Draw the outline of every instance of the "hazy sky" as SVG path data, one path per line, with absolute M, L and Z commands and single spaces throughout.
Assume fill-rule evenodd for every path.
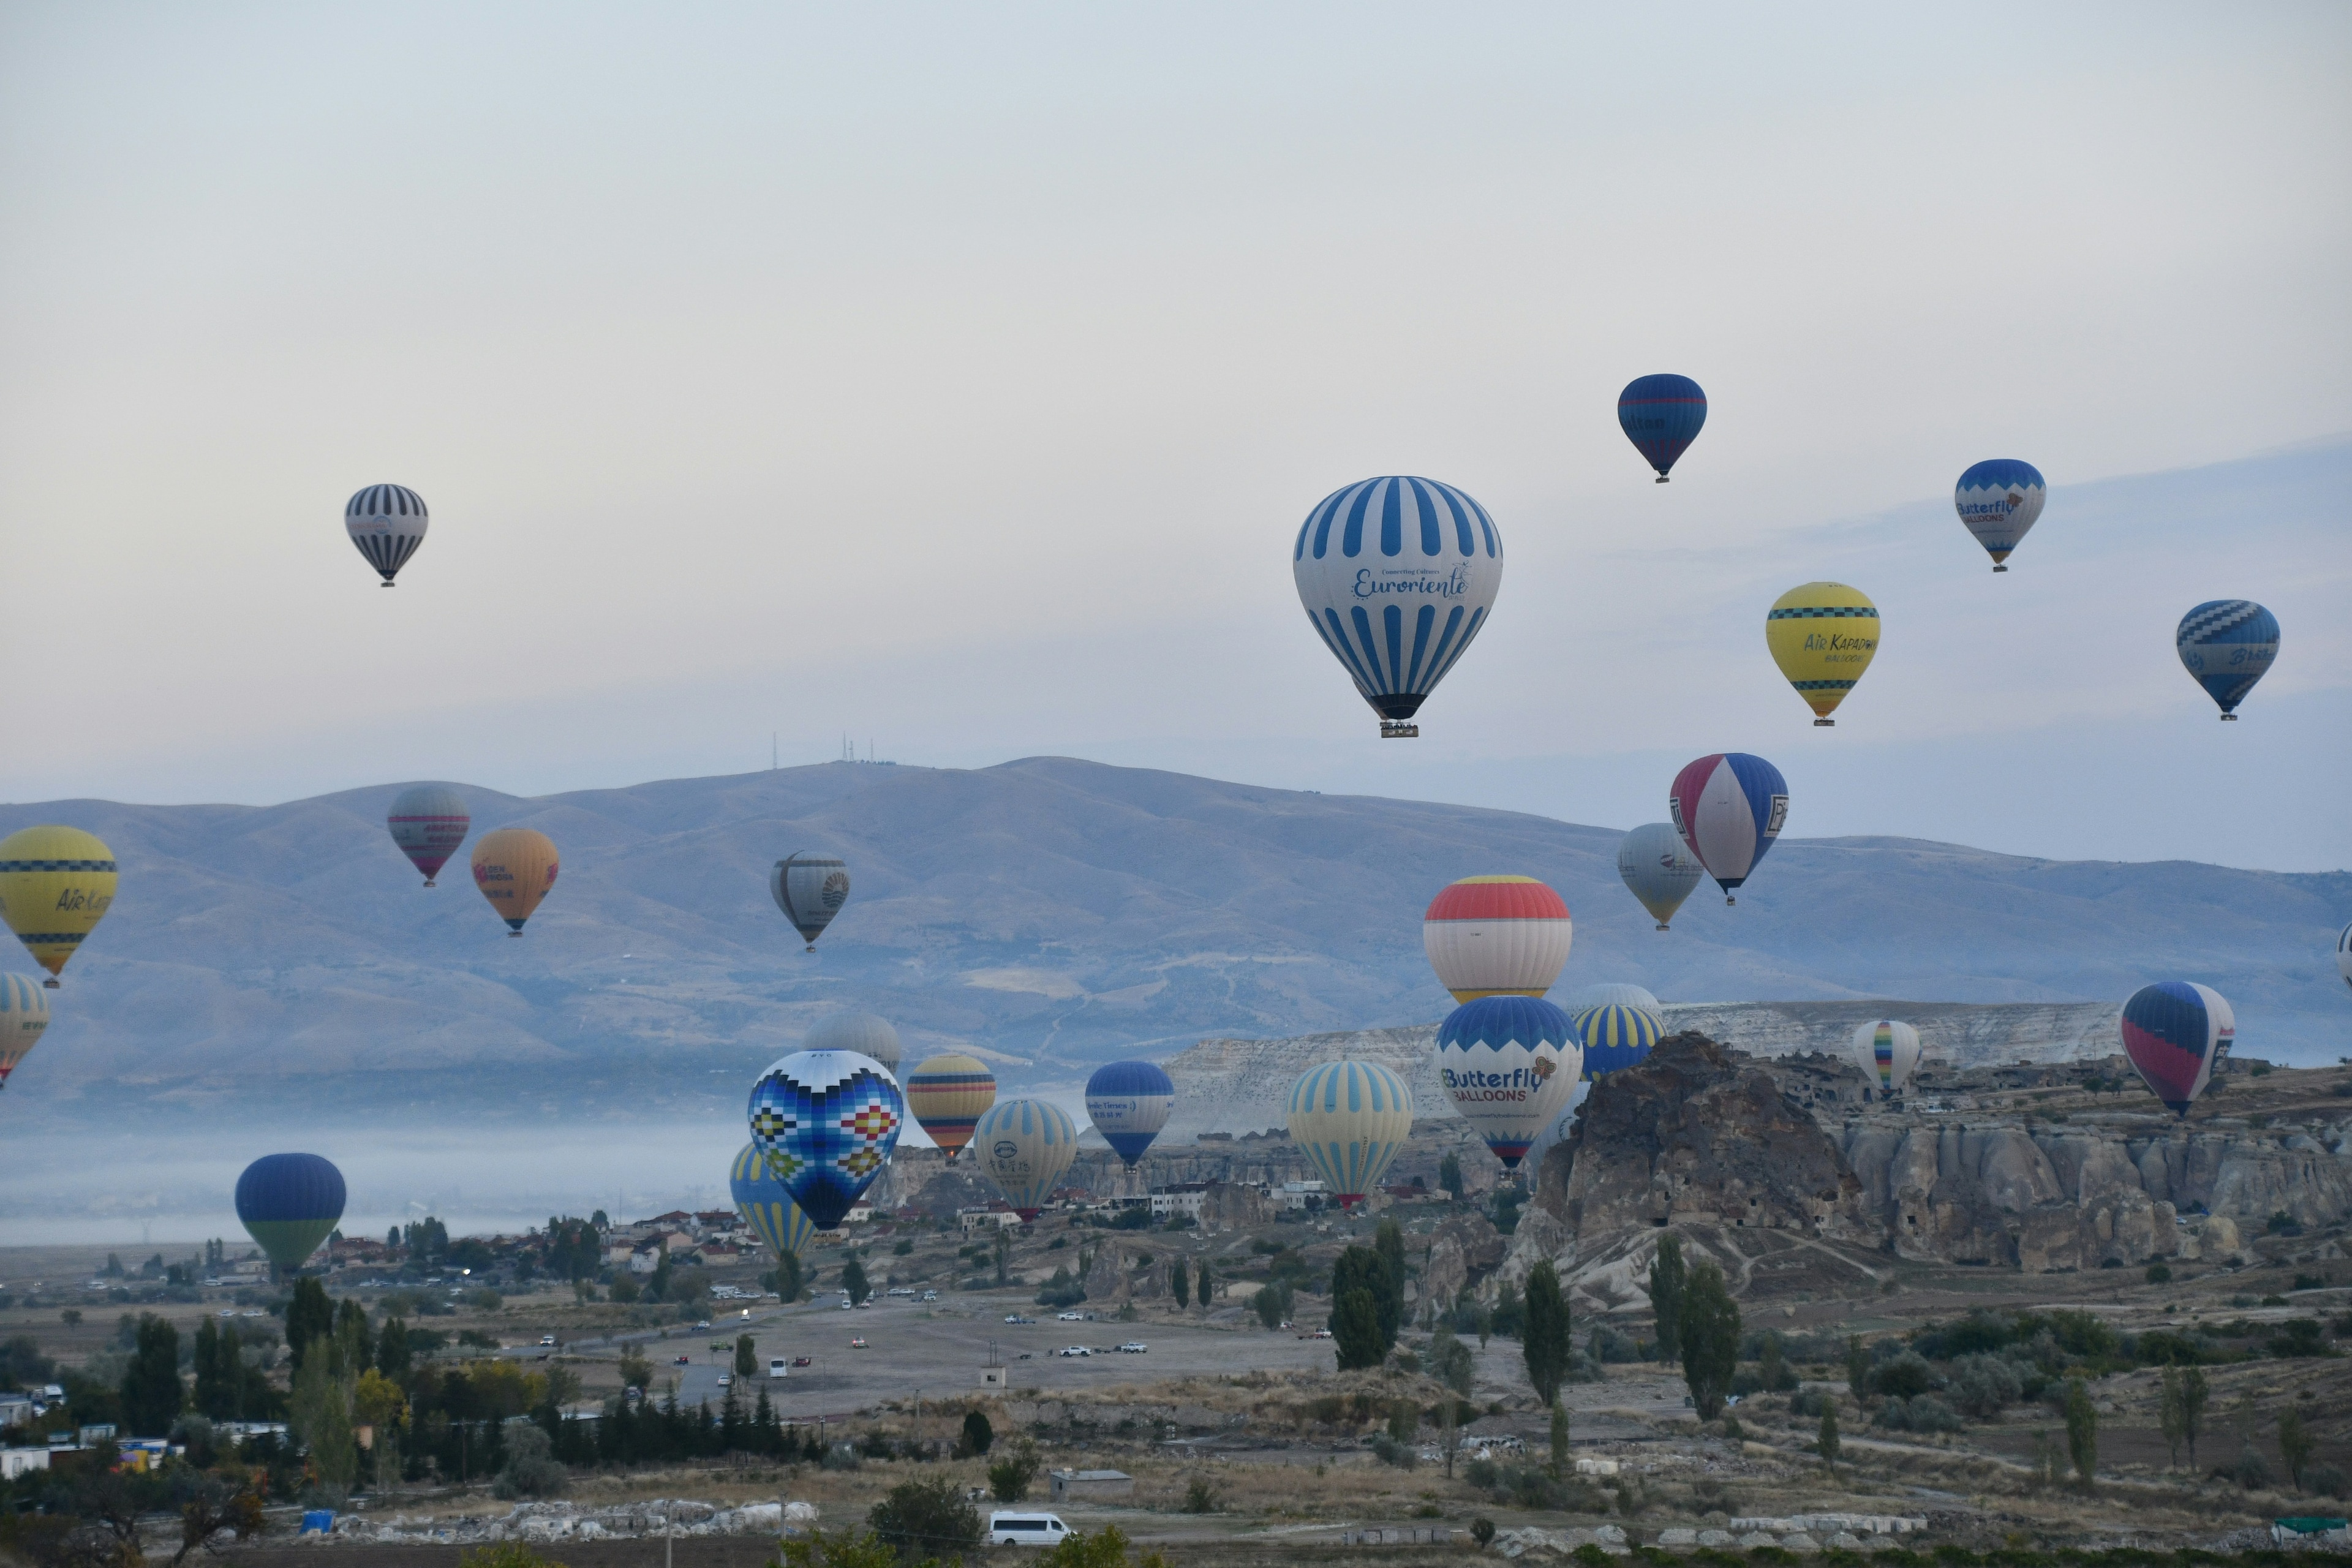
M 1287 784 L 1484 801 L 1620 826 L 1654 816 L 1680 761 L 1727 747 L 1774 754 L 1800 796 L 1791 833 L 1899 832 L 2028 851 L 2320 868 L 2352 863 L 2341 780 L 2352 759 L 2352 12 L 2341 6 L 1618 7 L 114 6 L 74 3 L 0 12 L 0 657 L 8 715 L 0 796 L 267 801 L 401 777 L 453 777 L 528 793 L 718 772 L 830 757 L 844 729 L 903 760 L 969 765 L 1051 751 Z M 1337 485 L 1384 471 L 1434 475 L 1481 499 L 1510 550 L 1496 623 L 1429 706 L 1423 742 L 1387 744 L 1296 605 L 1286 552 L 1300 517 Z M 1873 569 L 1888 648 L 1834 731 L 1815 731 L 1763 656 L 1761 608 L 1798 581 Z M 2287 651 L 2237 726 L 2222 727 L 2171 658 L 2170 625 L 2199 598 L 2242 595 L 2280 612 Z M 2034 460 L 2057 489 L 2010 576 L 1995 579 L 1948 510 L 1953 478 L 1990 455 Z M 1612 416 L 1624 381 L 1669 369 L 1706 384 L 1711 420 L 1671 486 L 1654 487 Z M 343 537 L 343 498 L 385 479 L 427 497 L 433 532 L 389 594 Z M 2146 545 L 2132 522 L 2149 489 L 2095 484 L 2299 448 L 2258 514 L 2205 483 Z

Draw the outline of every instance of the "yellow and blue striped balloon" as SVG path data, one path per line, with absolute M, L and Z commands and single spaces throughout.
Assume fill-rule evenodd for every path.
M 41 986 L 19 975 L 0 973 L 0 1089 L 5 1089 L 9 1075 L 37 1043 L 49 1023 L 49 1009 Z
M 1589 1007 L 1575 1015 L 1572 1024 L 1584 1047 L 1582 1077 L 1588 1081 L 1640 1064 L 1663 1037 L 1662 1022 L 1656 1014 L 1640 1006 L 1614 1003 Z
M 1287 1129 L 1330 1188 L 1349 1208 L 1375 1188 L 1412 1131 L 1412 1100 L 1410 1089 L 1397 1073 L 1376 1064 L 1345 1059 L 1312 1068 L 1296 1081 L 1287 1101 Z
M 802 1253 L 815 1233 L 816 1226 L 792 1199 L 783 1184 L 769 1173 L 756 1144 L 747 1143 L 733 1160 L 730 1173 L 731 1195 L 740 1215 L 776 1258 Z

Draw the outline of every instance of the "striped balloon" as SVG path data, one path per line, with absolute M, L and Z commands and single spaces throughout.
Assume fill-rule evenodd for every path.
M 850 880 L 843 859 L 818 855 L 796 853 L 773 864 L 770 879 L 771 896 L 806 943 L 806 951 L 814 951 L 814 942 L 837 914 L 850 893 Z
M 9 1075 L 39 1041 L 50 1020 L 47 1002 L 42 985 L 16 974 L 0 973 L 0 1089 L 5 1089 Z
M 1618 409 L 1622 429 L 1657 474 L 1656 483 L 1667 483 L 1670 469 L 1700 433 L 1706 418 L 1706 401 L 1702 388 L 1692 379 L 1678 374 L 1664 374 L 1638 377 L 1622 391 Z
M 1286 1129 L 1343 1205 L 1350 1208 L 1375 1188 L 1412 1131 L 1412 1102 L 1409 1089 L 1396 1073 L 1376 1064 L 1345 1059 L 1311 1068 L 1296 1081 L 1287 1100 Z
M 425 876 L 424 887 L 435 887 L 436 874 L 462 844 L 471 826 L 464 798 L 454 790 L 441 785 L 416 785 L 403 791 L 394 800 L 388 814 L 387 826 L 395 844 Z
M 2176 650 L 2187 670 L 2219 705 L 2223 721 L 2235 721 L 2235 709 L 2276 659 L 2280 639 L 2279 624 L 2266 608 L 2252 601 L 2221 600 L 2201 603 L 2184 616 L 2177 629 Z
M 1417 735 L 1412 721 L 1427 696 L 1460 658 L 1485 623 L 1499 585 L 1504 554 L 1496 525 L 1475 500 L 1454 486 L 1416 477 L 1388 476 L 1363 480 L 1331 493 L 1309 513 L 1294 544 L 1294 581 L 1311 624 L 1381 718 L 1383 737 Z
M 1706 874 L 1671 823 L 1654 823 L 1641 826 L 1627 833 L 1619 845 L 1618 864 L 1621 879 L 1656 921 L 1657 931 L 1669 931 L 1672 917 Z
M 1955 489 L 1956 508 L 1964 525 L 1991 556 L 1996 573 L 2007 572 L 2006 560 L 2040 516 L 2046 498 L 2046 486 L 2041 473 L 2032 465 L 2015 459 L 1991 459 L 1974 464 L 1963 473 Z
M 1034 1220 L 1074 1162 L 1078 1133 L 1075 1121 L 1058 1107 L 1042 1100 L 1021 1098 L 997 1103 L 980 1118 L 972 1140 L 981 1164 L 1024 1221 Z
M 1877 1020 L 1860 1025 L 1851 1037 L 1851 1054 L 1867 1079 L 1874 1082 L 1882 1098 L 1890 1098 L 1902 1092 L 1921 1060 L 1922 1046 L 1916 1027 L 1897 1020 Z
M 376 484 L 359 490 L 347 502 L 345 519 L 347 533 L 357 549 L 381 574 L 383 587 L 392 588 L 395 575 L 420 546 L 429 523 L 425 504 L 415 491 L 396 484 Z
M 2119 1025 L 2126 1056 L 2146 1084 L 2168 1108 L 2182 1118 L 2208 1085 L 2214 1065 L 2227 1055 L 2234 1037 L 2234 1017 L 2228 1002 L 2210 987 L 2193 983 L 2168 981 L 2140 988 L 2125 1005 Z
M 963 1054 L 946 1054 L 926 1060 L 906 1078 L 905 1090 L 909 1112 L 926 1133 L 953 1161 L 969 1142 L 979 1119 L 993 1104 L 997 1091 L 996 1079 L 982 1062 Z
M 300 1267 L 338 1226 L 346 1200 L 345 1182 L 338 1168 L 323 1157 L 308 1153 L 278 1153 L 257 1159 L 241 1173 L 235 1190 L 235 1208 L 242 1224 L 279 1272 L 290 1272 Z
M 1451 1100 L 1507 1169 L 1516 1169 L 1535 1137 L 1566 1108 L 1582 1068 L 1584 1052 L 1567 1013 L 1542 998 L 1519 995 L 1488 995 L 1463 1004 L 1441 1025 L 1434 1047 L 1439 1078 Z
M 1727 905 L 1737 901 L 1733 895 L 1769 850 L 1784 823 L 1789 800 L 1786 782 L 1776 768 L 1762 758 L 1741 752 L 1705 756 L 1685 766 L 1670 791 L 1669 805 L 1674 826 L 1693 855 L 1726 892 Z
M 793 1201 L 786 1188 L 768 1172 L 757 1144 L 747 1143 L 731 1163 L 730 1175 L 731 1198 L 746 1224 L 780 1260 L 784 1255 L 800 1255 L 815 1235 L 816 1226 Z
M 1661 1005 L 1655 995 L 1645 988 L 1628 983 L 1595 983 L 1580 988 L 1571 994 L 1564 1005 L 1571 1016 L 1595 1007 L 1620 1005 L 1658 1014 Z
M 1557 979 L 1572 946 L 1572 923 L 1568 908 L 1556 890 L 1533 878 L 1513 875 L 1486 875 L 1460 879 L 1441 890 L 1424 913 L 1424 949 L 1438 977 L 1460 1004 L 1488 995 L 1541 996 Z
M 1655 1012 L 1639 1005 L 1614 1002 L 1587 1007 L 1573 1016 L 1573 1026 L 1582 1045 L 1583 1076 L 1590 1080 L 1641 1064 L 1664 1035 L 1662 1022 Z

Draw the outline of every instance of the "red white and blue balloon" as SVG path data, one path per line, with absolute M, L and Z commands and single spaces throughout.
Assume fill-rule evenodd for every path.
M 1790 799 L 1784 778 L 1771 763 L 1750 753 L 1724 753 L 1701 757 L 1684 767 L 1675 781 L 1668 799 L 1673 825 L 1692 854 L 1726 893 L 1727 904 L 1736 902 L 1733 893 L 1751 875 L 1783 826 Z
M 2125 1004 L 2120 1025 L 2126 1057 L 2149 1088 L 2168 1108 L 2183 1117 L 2206 1087 L 2216 1062 L 2226 1055 L 2234 1038 L 2234 1017 L 2228 1002 L 2210 987 L 2195 983 L 2167 981 L 2141 988 Z
M 2220 600 L 2200 604 L 2184 616 L 2177 629 L 2176 648 L 2185 668 L 2221 709 L 2223 721 L 2234 721 L 2236 708 L 2276 659 L 2280 639 L 2279 625 L 2269 610 L 2252 601 Z
M 834 1230 L 890 1159 L 905 1120 L 904 1098 L 892 1076 L 871 1058 L 851 1051 L 818 1050 L 793 1053 L 774 1063 L 752 1087 L 748 1110 L 751 1137 L 770 1172 L 818 1229 Z
M 1480 505 L 1456 487 L 1417 477 L 1383 476 L 1344 487 L 1317 504 L 1299 531 L 1294 545 L 1294 581 L 1311 624 L 1381 720 L 1384 737 L 1418 733 L 1409 721 L 1483 627 L 1498 589 L 1504 557 L 1497 529 Z
M 1481 997 L 1458 1006 L 1441 1026 L 1436 1043 L 1436 1063 L 1441 1082 L 1459 1111 L 1507 1168 L 1516 1168 L 1534 1140 L 1568 1105 L 1582 1068 L 1584 1050 L 1568 1013 L 1540 997 L 1498 994 Z

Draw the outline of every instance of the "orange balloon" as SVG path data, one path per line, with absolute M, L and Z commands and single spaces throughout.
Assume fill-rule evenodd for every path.
M 524 925 L 555 881 L 560 869 L 557 847 L 546 836 L 530 828 L 509 827 L 493 831 L 478 841 L 470 862 L 476 885 L 510 928 L 510 936 L 520 937 Z

